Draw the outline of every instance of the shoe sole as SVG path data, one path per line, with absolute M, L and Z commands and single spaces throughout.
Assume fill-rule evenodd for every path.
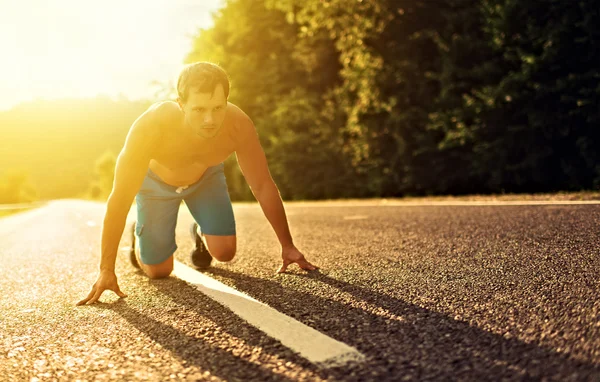
M 131 229 L 131 247 L 129 255 L 130 261 L 132 265 L 136 268 L 141 269 L 140 265 L 139 264 L 135 253 L 136 241 L 135 231 L 136 223 L 133 223 Z
M 190 259 L 192 263 L 196 268 L 201 269 L 206 269 L 210 267 L 212 260 L 212 256 L 211 256 L 199 235 L 197 233 L 198 224 L 195 222 L 190 225 L 190 234 L 195 244 L 195 246 L 190 253 Z M 200 253 L 201 259 L 196 259 L 201 261 L 206 259 L 209 262 L 197 265 L 194 259 L 196 253 L 199 248 L 202 248 Z

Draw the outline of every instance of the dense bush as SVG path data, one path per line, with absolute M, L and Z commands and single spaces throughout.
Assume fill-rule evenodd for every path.
M 218 62 L 229 71 L 233 85 L 232 99 L 254 119 L 271 163 L 271 172 L 287 198 L 310 198 L 482 192 L 527 192 L 597 188 L 600 184 L 599 144 L 600 82 L 600 16 L 593 0 L 575 2 L 550 0 L 524 4 L 515 0 L 454 0 L 439 2 L 384 0 L 358 1 L 336 0 L 279 1 L 267 0 L 231 0 L 215 18 L 215 27 L 200 32 L 187 61 L 208 60 Z M 230 160 L 228 170 L 231 178 L 240 177 Z M 248 197 L 247 189 L 239 195 Z

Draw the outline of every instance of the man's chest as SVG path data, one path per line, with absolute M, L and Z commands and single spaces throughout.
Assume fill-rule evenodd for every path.
M 235 151 L 235 145 L 232 139 L 225 133 L 210 140 L 199 142 L 190 141 L 184 138 L 175 136 L 166 136 L 162 138 L 155 152 L 154 159 L 162 165 L 172 170 L 184 169 L 192 167 L 207 167 L 216 165 L 224 161 L 231 153 Z

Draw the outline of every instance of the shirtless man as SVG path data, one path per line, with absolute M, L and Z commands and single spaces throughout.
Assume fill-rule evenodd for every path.
M 116 163 L 114 186 L 108 200 L 103 226 L 100 269 L 98 277 L 87 297 L 76 304 L 81 305 L 95 303 L 105 290 L 111 290 L 121 297 L 127 297 L 119 288 L 115 271 L 115 265 L 118 246 L 125 227 L 128 212 L 135 196 L 137 208 L 137 217 L 133 238 L 139 242 L 139 252 L 134 243 L 132 261 L 150 278 L 168 277 L 173 269 L 173 254 L 177 247 L 175 243 L 175 227 L 181 199 L 185 202 L 201 231 L 197 232 L 195 222 L 192 229 L 196 246 L 192 252 L 192 262 L 199 267 L 207 266 L 212 258 L 222 261 L 231 261 L 236 251 L 236 236 L 234 216 L 223 172 L 223 162 L 232 152 L 236 153 L 239 166 L 254 195 L 281 243 L 283 263 L 277 272 L 285 272 L 289 264 L 296 263 L 304 270 L 317 270 L 294 245 L 279 192 L 269 173 L 267 161 L 251 119 L 238 107 L 228 102 L 229 82 L 226 73 L 218 66 L 204 61 L 185 66 L 180 75 L 177 86 L 178 102 L 167 101 L 154 104 L 133 123 Z

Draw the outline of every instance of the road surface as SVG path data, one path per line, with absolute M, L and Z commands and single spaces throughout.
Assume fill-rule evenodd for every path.
M 75 307 L 75 303 L 86 296 L 97 275 L 104 204 L 64 199 L 34 210 L 0 218 L 0 310 L 0 381 L 93 380 L 141 380 L 288 381 L 521 380 L 600 381 L 600 204 L 502 205 L 390 205 L 338 203 L 285 204 L 295 242 L 308 259 L 321 267 L 320 272 L 307 273 L 293 266 L 288 274 L 275 275 L 281 258 L 276 237 L 256 203 L 235 205 L 239 250 L 232 263 L 218 263 L 205 275 L 295 322 L 306 329 L 296 329 L 306 341 L 315 339 L 301 330 L 309 330 L 359 353 L 365 358 L 327 366 L 318 363 L 283 340 L 274 338 L 285 330 L 260 328 L 244 315 L 256 310 L 250 305 L 244 314 L 217 297 L 240 299 L 231 290 L 210 295 L 205 288 L 174 275 L 166 279 L 151 280 L 129 265 L 124 249 L 118 256 L 116 270 L 121 288 L 129 297 L 121 299 L 108 290 L 96 305 Z M 192 243 L 187 233 L 190 216 L 183 206 L 178 219 L 176 260 L 187 270 Z M 126 234 L 120 244 L 124 248 L 130 244 Z M 136 219 L 133 209 L 128 220 Z

